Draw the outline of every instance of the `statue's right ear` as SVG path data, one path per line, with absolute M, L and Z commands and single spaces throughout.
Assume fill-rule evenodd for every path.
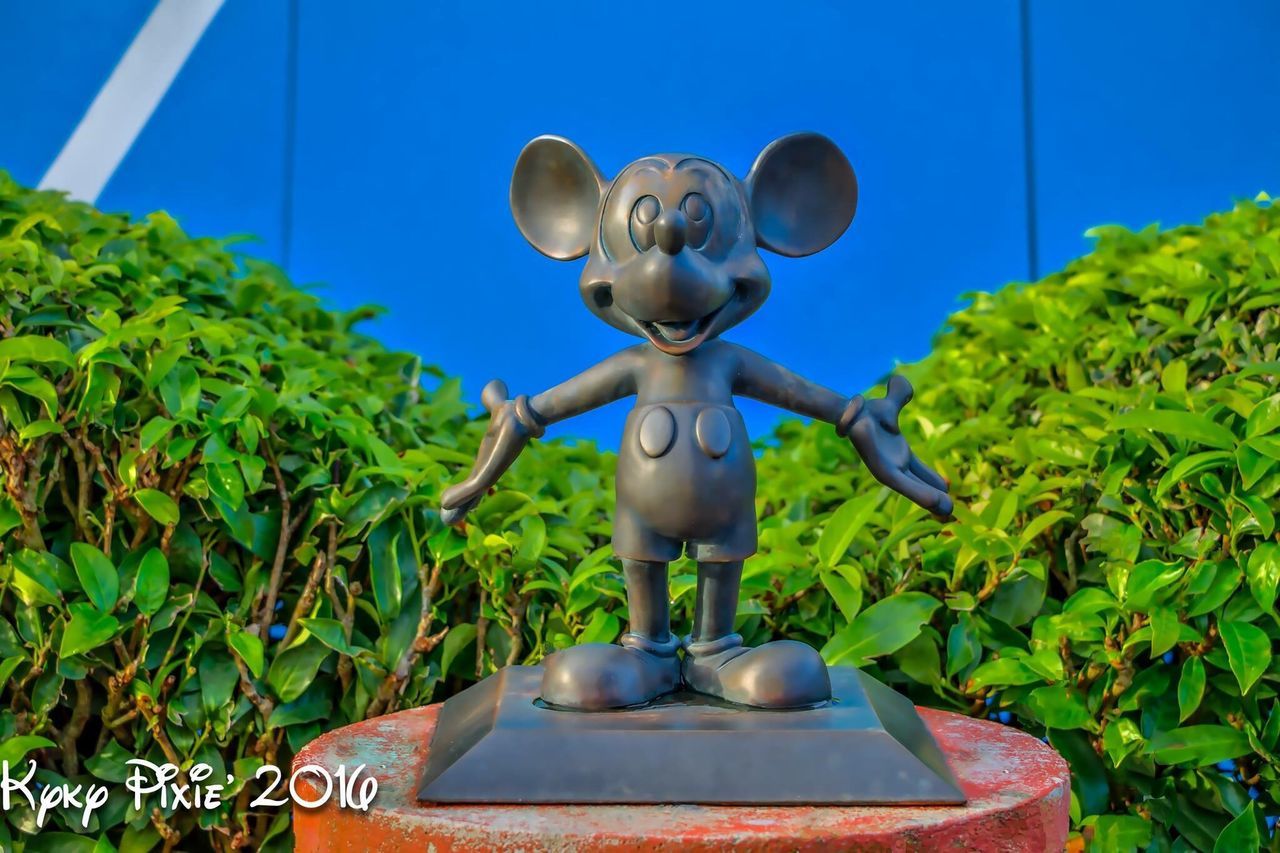
M 571 260 L 585 256 L 589 251 L 597 222 L 598 210 L 605 183 L 598 169 L 581 148 L 565 138 L 545 134 L 527 144 L 517 159 L 510 190 L 510 203 L 516 223 L 524 237 L 540 252 L 554 259 Z
M 745 180 L 759 246 L 787 257 L 801 257 L 823 250 L 841 236 L 853 219 L 857 202 L 857 182 L 851 165 L 835 143 L 817 133 L 797 133 L 777 139 L 761 152 Z

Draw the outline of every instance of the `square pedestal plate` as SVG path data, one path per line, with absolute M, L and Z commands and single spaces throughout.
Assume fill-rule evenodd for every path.
M 504 669 L 447 701 L 442 708 L 419 789 L 419 800 L 439 802 L 499 803 L 962 804 L 966 799 L 937 745 L 909 700 L 853 667 L 832 667 L 833 701 L 815 709 L 767 711 L 736 706 L 694 693 L 673 694 L 643 708 L 602 712 L 578 712 L 549 708 L 538 699 L 543 668 L 516 666 Z

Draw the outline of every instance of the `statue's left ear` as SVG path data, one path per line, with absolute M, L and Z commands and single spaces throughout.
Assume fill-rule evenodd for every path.
M 798 257 L 815 253 L 829 246 L 847 229 L 853 218 L 857 201 L 857 182 L 852 168 L 844 154 L 830 139 L 815 133 L 797 133 L 775 140 L 759 154 L 745 181 L 746 188 L 759 246 L 785 256 Z

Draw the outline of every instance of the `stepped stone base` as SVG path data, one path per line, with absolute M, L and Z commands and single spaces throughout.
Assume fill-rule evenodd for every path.
M 998 853 L 1063 850 L 1068 837 L 1070 796 L 1068 766 L 1049 746 L 1014 728 L 950 713 L 918 708 L 919 717 L 938 746 L 966 798 L 965 805 L 843 805 L 839 806 L 450 804 L 422 803 L 417 795 L 442 707 L 438 704 L 364 721 L 327 733 L 303 748 L 293 761 L 295 770 L 314 764 L 332 773 L 344 765 L 351 772 L 360 765 L 379 782 L 378 794 L 367 812 L 342 808 L 335 796 L 321 808 L 294 808 L 293 823 L 297 849 L 309 851 L 373 851 L 432 850 L 438 853 L 489 851 L 575 851 L 619 853 L 658 851 L 693 853 L 855 850 L 896 851 L 959 850 Z M 319 801 L 327 785 L 307 772 L 298 774 L 295 791 L 300 799 Z M 866 765 L 860 772 L 874 775 L 879 768 Z
M 508 667 L 443 704 L 418 796 L 424 801 L 490 803 L 956 804 L 965 799 L 938 746 L 907 699 L 854 668 L 832 668 L 833 701 L 819 708 L 784 711 L 753 710 L 694 693 L 673 694 L 641 709 L 587 712 L 552 709 L 538 699 L 542 667 Z

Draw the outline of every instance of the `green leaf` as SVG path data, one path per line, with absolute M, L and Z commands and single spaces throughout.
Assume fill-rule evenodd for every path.
M 402 583 L 398 552 L 401 530 L 397 528 L 393 534 L 393 523 L 384 523 L 373 529 L 368 538 L 371 583 L 378 612 L 384 620 L 392 620 L 399 614 L 402 602 Z
M 1110 722 L 1102 733 L 1102 747 L 1113 765 L 1120 767 L 1133 752 L 1146 747 L 1147 739 L 1143 737 L 1134 721 L 1128 717 L 1120 716 Z
M 1083 698 L 1078 692 L 1063 685 L 1050 685 L 1033 690 L 1026 701 L 1039 721 L 1049 728 L 1064 729 L 1086 729 L 1093 728 L 1093 715 L 1088 708 Z
M 1203 696 L 1206 680 L 1204 665 L 1200 657 L 1193 657 L 1186 658 L 1183 664 L 1177 690 L 1177 694 L 1179 709 L 1179 723 L 1183 722 L 1192 715 L 1199 706 Z
M 1019 568 L 1027 573 L 1010 578 L 999 585 L 987 608 L 987 614 L 1015 628 L 1023 625 L 1032 620 L 1042 609 L 1047 589 L 1043 566 L 1038 560 L 1024 560 L 1019 563 Z
M 921 592 L 904 592 L 882 599 L 859 613 L 855 620 L 835 635 L 822 649 L 823 656 L 831 666 L 846 661 L 856 666 L 867 660 L 897 651 L 919 635 L 923 627 L 942 604 L 938 599 Z
M 935 686 L 942 684 L 940 651 L 935 638 L 928 632 L 923 632 L 895 654 L 894 658 L 903 673 L 920 684 Z
M 1156 733 L 1149 742 L 1146 752 L 1156 761 L 1163 764 L 1178 764 L 1189 763 L 1195 766 L 1201 766 L 1239 757 L 1252 751 L 1247 736 L 1239 730 L 1223 725 L 1195 725 Z
M 234 388 L 224 395 L 214 407 L 211 413 L 211 417 L 217 420 L 232 420 L 240 418 L 247 410 L 252 400 L 252 395 L 248 388 Z
M 1020 686 L 1045 681 L 1044 675 L 1028 665 L 1020 650 L 1014 650 L 1003 656 L 985 662 L 975 669 L 970 680 L 970 689 L 979 690 L 989 686 Z
M 61 233 L 63 229 L 54 216 L 47 212 L 37 211 L 24 217 L 14 225 L 8 235 L 12 239 L 16 240 L 38 225 L 40 225 L 53 231 Z
M 1146 560 L 1134 566 L 1130 572 L 1125 589 L 1124 604 L 1131 610 L 1143 612 L 1148 611 L 1156 601 L 1165 599 L 1173 592 L 1171 588 L 1182 575 L 1185 568 L 1182 563 L 1165 563 L 1158 560 Z
M 477 629 L 474 623 L 464 623 L 451 627 L 442 644 L 441 671 L 442 676 L 447 677 L 453 673 L 455 660 L 475 641 Z M 474 676 L 474 667 L 468 667 L 469 671 L 461 673 L 468 676 Z
M 343 655 L 354 657 L 358 655 L 360 650 L 350 645 L 345 635 L 345 630 L 341 622 L 332 618 L 303 618 L 299 620 L 300 624 L 325 645 Z
M 1105 766 L 1084 733 L 1077 730 L 1049 729 L 1048 736 L 1050 743 L 1067 761 L 1071 772 L 1071 786 L 1083 814 L 1090 815 L 1105 813 L 1109 808 L 1110 787 Z
M 263 641 L 256 635 L 250 633 L 242 628 L 229 629 L 227 637 L 229 645 L 240 658 L 255 678 L 260 678 L 263 673 L 265 662 Z
M 1132 815 L 1123 815 L 1107 814 L 1089 818 L 1084 821 L 1084 825 L 1092 827 L 1093 832 L 1092 843 L 1089 848 L 1110 853 L 1131 853 L 1148 850 L 1152 837 L 1152 822 Z
M 1275 464 L 1275 460 L 1260 452 L 1251 445 L 1241 445 L 1235 452 L 1237 467 L 1240 472 L 1242 486 L 1247 490 L 1253 489 Z
M 227 592 L 239 592 L 244 588 L 238 572 L 227 560 L 215 551 L 210 554 L 208 571 L 209 575 L 221 589 Z
M 168 561 L 164 554 L 156 547 L 148 550 L 141 559 L 136 576 L 133 600 L 139 611 L 149 617 L 154 615 L 164 603 L 169 593 L 170 573 Z
M 25 656 L 16 655 L 0 661 L 0 685 L 7 684 L 18 666 L 26 660 Z
M 61 603 L 61 594 L 57 580 L 48 570 L 41 560 L 35 559 L 35 552 L 23 552 L 10 559 L 11 584 L 24 604 L 30 606 L 43 604 L 56 606 Z
M 1151 646 L 1150 655 L 1154 659 L 1162 655 L 1176 644 L 1181 630 L 1181 623 L 1177 613 L 1169 607 L 1158 607 L 1151 610 L 1149 616 L 1151 631 Z
M 309 639 L 301 643 L 294 645 L 277 654 L 270 665 L 266 679 L 268 684 L 282 702 L 290 702 L 298 698 L 312 683 L 321 664 L 332 651 L 320 642 Z
M 106 853 L 99 849 L 97 841 L 85 835 L 54 831 L 42 831 L 38 839 L 34 839 L 25 846 L 24 853 Z
M 22 524 L 22 518 L 21 514 L 14 505 L 12 501 L 5 496 L 0 496 L 0 536 L 18 527 Z
M 1245 851 L 1257 851 L 1262 846 L 1255 809 L 1255 804 L 1251 801 L 1219 834 L 1214 844 L 1213 853 L 1245 853 Z
M 19 430 L 19 439 L 23 442 L 29 442 L 41 437 L 52 434 L 60 434 L 64 432 L 64 427 L 58 422 L 47 419 L 41 419 L 32 422 Z
M 134 497 L 137 501 L 153 519 L 166 526 L 176 524 L 180 518 L 178 505 L 170 496 L 156 489 L 143 489 L 134 493 Z
M 1043 532 L 1059 521 L 1071 517 L 1071 513 L 1060 510 L 1055 510 L 1039 514 L 1024 527 L 1019 537 L 1020 546 L 1025 548 L 1033 542 L 1039 534 Z
M 1230 451 L 1216 450 L 1189 454 L 1171 466 L 1160 480 L 1155 493 L 1157 498 L 1161 498 L 1173 487 L 1188 480 L 1194 475 L 1229 463 L 1234 457 Z
M 578 638 L 578 643 L 608 643 L 614 641 L 621 631 L 621 623 L 617 616 L 610 612 L 601 609 L 597 609 Z
M 56 744 L 47 738 L 35 735 L 17 735 L 0 740 L 0 761 L 7 761 L 11 769 L 16 768 L 29 752 L 38 749 L 54 748 Z
M 115 739 L 111 739 L 105 746 L 94 754 L 85 758 L 84 764 L 87 770 L 99 779 L 119 784 L 124 782 L 133 768 L 127 764 L 128 759 L 132 759 L 136 756 L 119 744 Z
M 1245 431 L 1246 437 L 1252 438 L 1269 433 L 1280 427 L 1280 394 L 1275 394 L 1258 403 L 1249 414 L 1246 424 Z
M 947 659 L 946 672 L 948 677 L 954 677 L 979 659 L 982 652 L 982 646 L 969 613 L 961 613 L 947 635 Z
M 1202 591 L 1194 591 L 1190 605 L 1187 611 L 1188 618 L 1212 612 L 1226 602 L 1235 591 L 1243 577 L 1243 573 L 1234 562 L 1224 562 L 1213 566 L 1208 566 L 1214 573 L 1208 586 Z
M 8 386 L 27 396 L 32 397 L 42 403 L 49 418 L 55 419 L 59 411 L 57 390 L 50 382 L 26 368 L 17 368 L 11 367 L 8 371 L 0 373 L 0 385 Z
M 1280 581 L 1280 546 L 1273 542 L 1265 542 L 1256 546 L 1249 556 L 1246 568 L 1246 574 L 1251 592 L 1255 600 L 1264 611 L 1270 611 L 1274 606 Z
M 226 707 L 230 697 L 234 697 L 239 676 L 237 668 L 221 646 L 207 645 L 202 650 L 198 659 L 197 670 L 201 702 L 206 714 L 214 715 L 221 709 Z
M 162 400 L 170 414 L 182 418 L 195 416 L 201 396 L 201 379 L 195 368 L 188 361 L 184 360 L 178 362 L 163 375 L 158 384 Z
M 883 497 L 882 490 L 857 496 L 846 501 L 828 518 L 817 545 L 817 552 L 822 566 L 834 567 L 842 558 L 856 535 L 865 525 Z
M 0 360 L 7 360 L 17 362 L 57 363 L 74 367 L 75 359 L 66 345 L 54 338 L 46 336 L 16 336 L 0 340 Z
M 466 540 L 457 534 L 454 527 L 446 527 L 429 537 L 428 546 L 434 562 L 439 563 L 445 563 L 465 553 L 467 549 Z
M 1271 659 L 1271 645 L 1266 633 L 1259 628 L 1246 622 L 1235 621 L 1219 623 L 1219 630 L 1228 658 L 1231 670 L 1235 675 L 1243 693 L 1247 693 L 1260 676 L 1265 672 Z
M 234 541 L 257 554 L 255 546 L 257 529 L 254 516 L 243 504 L 234 508 L 216 496 L 212 496 L 211 500 L 220 517 L 225 521 L 228 529 Z
M 1230 430 L 1205 416 L 1186 411 L 1141 409 L 1127 412 L 1114 418 L 1108 427 L 1114 430 L 1149 430 L 1179 437 L 1222 450 L 1233 450 L 1238 442 Z
M 175 425 L 175 422 L 162 416 L 154 416 L 139 432 L 140 448 L 144 452 L 150 450 L 166 437 Z
M 118 599 L 119 576 L 115 566 L 98 548 L 84 542 L 73 542 L 70 547 L 70 552 L 75 571 L 82 587 L 92 603 L 101 611 L 106 612 L 113 609 Z
M 1174 360 L 1167 364 L 1161 374 L 1161 383 L 1164 390 L 1171 394 L 1182 394 L 1186 392 L 1186 386 L 1188 371 L 1187 362 L 1180 360 Z
M 1247 507 L 1257 522 L 1260 533 L 1265 537 L 1270 537 L 1275 529 L 1275 514 L 1268 501 L 1256 495 L 1246 494 L 1248 495 L 1237 496 L 1241 504 Z
M 327 691 L 318 683 L 293 702 L 283 703 L 275 708 L 270 717 L 267 724 L 269 728 L 278 728 L 327 719 L 332 713 L 332 704 Z
M 527 516 L 520 521 L 521 535 L 520 542 L 515 558 L 523 564 L 530 565 L 536 562 L 541 555 L 546 545 L 547 538 L 546 523 L 540 516 Z
M 601 552 L 597 551 L 589 555 L 575 566 L 568 585 L 568 592 L 573 593 L 582 586 L 591 578 L 604 574 L 617 573 L 617 568 L 602 555 L 598 556 Z
M 861 608 L 863 593 L 861 576 L 855 568 L 841 565 L 819 573 L 821 581 L 847 622 L 853 620 Z
M 233 510 L 241 508 L 244 503 L 244 483 L 237 465 L 226 463 L 220 464 L 206 464 L 204 467 L 211 492 L 223 501 Z
M 93 650 L 109 642 L 115 635 L 120 626 L 119 621 L 112 615 L 97 611 L 85 605 L 71 605 L 71 617 L 63 631 L 59 653 L 63 658 Z

